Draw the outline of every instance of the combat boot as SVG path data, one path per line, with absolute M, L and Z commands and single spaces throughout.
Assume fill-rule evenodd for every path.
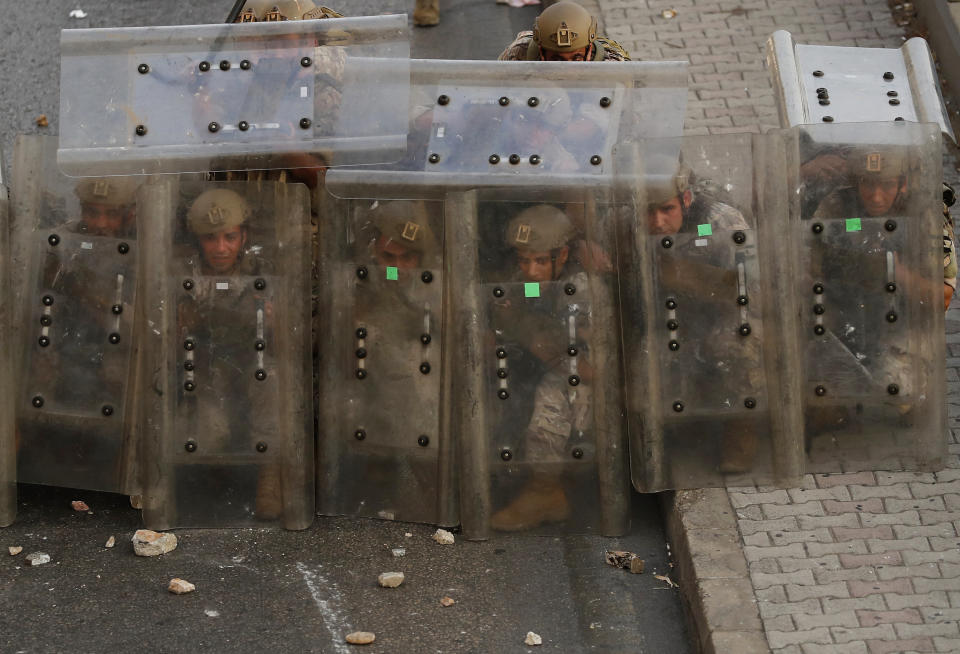
M 569 503 L 563 488 L 556 476 L 535 476 L 513 499 L 508 505 L 493 515 L 491 519 L 491 528 L 500 531 L 522 531 L 534 528 L 547 523 L 563 522 L 569 517 L 570 511 Z
M 416 0 L 413 16 L 414 24 L 418 26 L 436 26 L 439 22 L 439 0 Z

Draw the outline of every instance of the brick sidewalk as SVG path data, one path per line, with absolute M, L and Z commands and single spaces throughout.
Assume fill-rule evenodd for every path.
M 731 513 L 722 492 L 678 493 L 673 509 L 683 515 L 684 543 L 692 552 L 694 613 L 724 638 L 701 637 L 707 651 L 756 651 L 755 624 L 762 624 L 768 648 L 779 654 L 925 652 L 960 652 L 960 494 L 960 374 L 960 308 L 947 315 L 950 448 L 950 468 L 935 474 L 874 472 L 805 476 L 803 488 L 784 490 L 741 488 L 727 492 L 739 533 L 720 524 L 698 522 L 697 502 L 720 503 L 716 514 Z M 748 0 L 725 2 L 714 0 L 599 0 L 605 33 L 623 44 L 637 60 L 689 59 L 691 74 L 685 133 L 689 135 L 764 131 L 779 124 L 765 62 L 766 39 L 776 29 L 788 29 L 799 43 L 898 48 L 904 40 L 904 30 L 896 25 L 884 0 Z M 757 609 L 745 605 L 723 608 L 723 593 L 735 592 L 738 581 L 752 587 Z M 739 572 L 743 565 L 721 544 L 727 537 L 746 559 L 746 575 Z M 671 20 L 660 15 L 667 8 L 678 12 Z

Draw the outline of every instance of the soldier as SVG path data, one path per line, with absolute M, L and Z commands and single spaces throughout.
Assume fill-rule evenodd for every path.
M 413 16 L 414 25 L 422 27 L 433 26 L 439 24 L 439 0 L 416 0 Z
M 512 308 L 508 300 L 496 300 L 492 308 L 492 323 L 499 339 L 519 346 L 539 362 L 541 370 L 534 395 L 533 410 L 522 439 L 525 459 L 532 464 L 530 479 L 511 501 L 491 517 L 491 528 L 503 531 L 527 530 L 546 523 L 561 522 L 569 517 L 570 507 L 558 470 L 559 464 L 568 459 L 570 441 L 581 439 L 590 427 L 590 407 L 592 372 L 585 346 L 589 338 L 589 308 L 580 298 L 575 304 L 562 288 L 569 285 L 583 290 L 588 286 L 587 275 L 571 257 L 571 245 L 577 233 L 567 214 L 555 206 L 542 204 L 525 209 L 510 221 L 506 231 L 506 243 L 516 254 L 515 280 L 527 283 L 550 284 L 541 288 L 541 301 L 535 305 Z M 572 386 L 560 365 L 570 359 L 570 320 L 575 324 L 578 384 Z
M 277 404 L 268 396 L 274 385 L 253 374 L 254 358 L 270 350 L 273 307 L 259 292 L 250 277 L 270 273 L 268 264 L 248 248 L 250 208 L 246 200 L 233 190 L 220 188 L 205 191 L 194 200 L 188 211 L 187 224 L 196 248 L 183 262 L 193 280 L 215 277 L 206 283 L 197 282 L 194 290 L 180 301 L 176 311 L 181 340 L 194 344 L 188 352 L 188 379 L 196 384 L 183 401 L 193 403 L 192 422 L 204 439 L 200 444 L 204 451 L 227 454 L 223 462 L 228 466 L 230 453 L 249 451 L 253 446 L 253 433 L 271 434 L 271 411 Z M 268 463 L 259 467 L 255 511 L 257 519 L 270 520 L 279 516 L 282 504 L 278 463 Z M 254 333 L 267 347 L 253 348 Z M 269 377 L 269 359 L 259 370 Z M 248 401 L 238 407 L 234 401 L 238 395 Z M 257 333 L 257 324 L 263 324 L 262 334 Z M 237 325 L 250 325 L 249 329 L 240 329 Z
M 497 57 L 502 61 L 628 61 L 630 57 L 623 47 L 611 39 L 597 34 L 598 20 L 576 2 L 565 0 L 546 8 L 535 20 L 533 30 L 519 32 L 515 40 Z
M 713 228 L 725 230 L 750 229 L 741 212 L 732 206 L 718 200 L 710 191 L 708 182 L 695 178 L 690 168 L 685 164 L 681 163 L 676 173 L 664 184 L 651 184 L 646 187 L 648 229 L 651 234 L 672 234 L 684 232 L 696 232 L 698 225 L 710 223 Z
M 814 217 L 852 217 L 861 216 L 876 217 L 891 216 L 903 211 L 909 195 L 907 155 L 902 149 L 891 148 L 884 151 L 872 148 L 859 148 L 850 152 L 846 159 L 847 185 L 837 188 L 821 202 Z M 948 210 L 954 199 L 952 189 L 944 184 L 943 203 L 943 227 L 944 309 L 948 308 L 956 287 L 957 261 L 954 245 L 953 223 Z
M 319 5 L 311 0 L 252 0 L 245 3 L 243 10 L 238 13 L 232 22 L 269 22 L 290 20 L 336 18 L 343 18 L 341 14 L 327 7 Z
M 408 271 L 435 264 L 439 246 L 430 226 L 427 214 L 422 204 L 399 201 L 377 202 L 371 210 L 372 224 L 376 232 L 372 245 L 375 262 L 384 267 L 391 266 L 403 271 Z M 432 260 L 425 264 L 424 257 Z
M 108 177 L 106 178 L 88 178 L 79 182 L 74 191 L 81 204 L 81 219 L 67 226 L 70 231 L 117 238 L 128 237 L 135 228 L 134 214 L 135 193 L 139 183 L 132 177 Z

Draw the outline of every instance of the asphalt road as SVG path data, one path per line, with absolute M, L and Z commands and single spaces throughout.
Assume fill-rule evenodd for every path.
M 689 652 L 678 591 L 652 575 L 670 573 L 667 543 L 654 497 L 634 495 L 633 532 L 620 540 L 589 536 L 542 537 L 504 534 L 484 543 L 461 541 L 452 546 L 436 545 L 427 526 L 340 518 L 320 518 L 305 532 L 257 530 L 181 530 L 178 550 L 153 560 L 134 556 L 129 539 L 141 523 L 123 496 L 21 485 L 18 522 L 0 532 L 0 652 L 99 652 L 133 648 L 159 652 L 206 650 L 348 652 L 490 652 L 537 651 L 522 645 L 527 630 L 541 634 L 546 652 Z M 93 0 L 16 2 L 3 0 L 0 47 L 0 139 L 9 173 L 15 135 L 22 133 L 56 133 L 59 102 L 59 29 L 220 22 L 231 7 L 231 1 L 192 3 Z M 531 25 L 537 8 L 515 9 L 486 0 L 442 0 L 441 26 L 412 29 L 412 57 L 493 59 L 516 32 Z M 412 12 L 413 0 L 349 0 L 349 7 L 335 7 L 351 15 Z M 647 572 L 637 576 L 605 565 L 602 554 L 607 548 L 634 551 L 647 561 Z M 343 644 L 345 634 L 356 629 L 376 632 L 377 642 L 363 649 Z M 378 588 L 378 573 L 401 570 L 408 578 L 399 589 Z M 191 595 L 175 596 L 165 590 L 171 577 L 185 578 L 198 586 Z M 34 568 L 24 565 L 24 556 L 37 550 L 51 554 L 52 563 Z M 75 498 L 88 502 L 94 513 L 75 513 L 69 505 Z M 438 601 L 447 594 L 457 603 L 445 609 Z M 70 18 L 73 7 L 86 11 L 87 18 Z M 22 555 L 8 556 L 8 546 L 24 547 Z M 403 546 L 407 555 L 395 559 L 390 549 Z M 43 113 L 50 126 L 39 128 L 34 121 Z M 111 534 L 118 542 L 111 550 L 102 546 Z

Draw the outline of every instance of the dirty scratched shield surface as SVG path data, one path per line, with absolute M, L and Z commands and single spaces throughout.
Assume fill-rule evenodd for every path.
M 408 28 L 405 15 L 320 20 L 189 26 L 70 30 L 62 31 L 60 166 L 70 175 L 88 175 L 288 168 L 394 161 L 406 148 L 406 117 L 392 109 L 407 104 L 409 72 Z
M 804 375 L 803 399 L 806 427 L 807 470 L 815 472 L 873 469 L 890 470 L 930 469 L 943 460 L 946 428 L 942 294 L 942 239 L 940 209 L 940 137 L 934 124 L 889 123 L 806 127 L 797 142 L 799 166 L 790 182 L 802 195 L 790 218 L 800 244 L 798 273 L 793 293 L 799 306 Z M 804 171 L 815 169 L 820 160 L 840 157 L 846 162 L 847 175 L 814 185 Z
M 0 427 L 0 527 L 7 526 L 13 522 L 16 514 L 16 466 L 13 387 L 12 376 L 15 367 L 11 365 L 10 330 L 3 330 L 4 334 L 0 335 L 0 365 L 5 372 L 0 373 L 0 395 L 3 406 L 0 413 L 3 417 Z M 0 231 L 0 316 L 1 324 L 9 324 L 12 319 L 12 294 L 10 290 L 9 278 L 11 263 L 8 230 L 4 229 Z M 7 225 L 9 208 L 6 171 L 3 162 L 2 152 L 0 152 L 0 224 Z
M 796 475 L 797 435 L 791 445 L 783 427 L 790 409 L 779 401 L 778 387 L 783 370 L 778 360 L 782 332 L 777 328 L 775 279 L 765 265 L 764 256 L 784 244 L 764 242 L 758 216 L 773 212 L 774 206 L 762 206 L 764 189 L 775 198 L 775 169 L 755 160 L 755 140 L 748 136 L 688 137 L 672 146 L 663 142 L 644 143 L 638 157 L 648 166 L 638 178 L 638 209 L 622 223 L 621 280 L 626 292 L 621 295 L 634 485 L 643 490 L 783 482 L 785 476 Z M 793 451 L 793 468 L 785 459 Z
M 143 332 L 147 352 L 145 372 L 153 382 L 144 395 L 145 462 L 144 521 L 151 528 L 263 526 L 277 525 L 300 530 L 310 525 L 313 513 L 312 434 L 310 415 L 309 309 L 308 262 L 305 235 L 309 213 L 306 187 L 279 183 L 178 183 L 172 180 L 151 185 L 139 196 L 144 229 L 155 246 L 144 260 L 150 278 L 144 289 L 144 301 L 152 327 Z M 213 188 L 231 196 L 225 199 L 189 211 L 196 199 Z M 242 226 L 223 216 L 241 201 L 248 209 L 248 219 Z M 232 233 L 244 242 L 226 256 L 217 243 Z M 210 219 L 211 225 L 198 229 L 193 222 Z
M 449 456 L 448 432 L 441 427 L 443 327 L 442 206 L 440 202 L 355 200 L 338 202 L 332 219 L 324 222 L 324 246 L 332 252 L 323 265 L 329 326 L 322 339 L 320 408 L 321 422 L 318 467 L 318 504 L 320 513 L 356 515 L 406 521 L 453 524 L 457 521 L 440 507 L 441 455 Z
M 20 481 L 133 494 L 140 488 L 136 472 L 137 455 L 134 422 L 136 371 L 135 337 L 138 252 L 133 202 L 138 181 L 132 178 L 69 179 L 56 171 L 56 138 L 23 136 L 16 142 L 14 192 L 15 201 L 14 226 L 17 303 L 15 312 L 23 383 L 16 397 L 19 435 L 18 467 Z

